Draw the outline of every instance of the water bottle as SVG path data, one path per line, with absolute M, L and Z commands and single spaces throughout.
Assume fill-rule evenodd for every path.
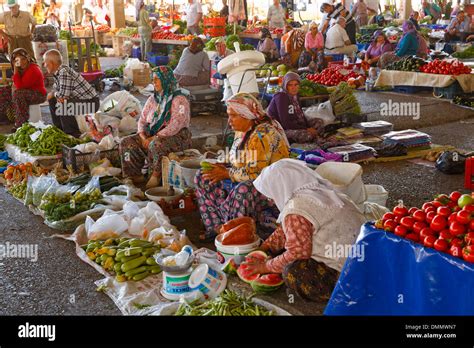
M 348 67 L 350 63 L 350 60 L 348 56 L 346 55 L 344 55 L 343 64 L 344 67 Z
M 179 253 L 175 255 L 176 265 L 179 266 L 184 266 L 188 261 L 190 256 L 192 255 L 193 251 L 192 247 L 188 245 L 187 245 L 183 247 Z

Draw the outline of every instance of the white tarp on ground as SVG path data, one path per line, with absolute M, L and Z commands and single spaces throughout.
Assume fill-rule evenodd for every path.
M 455 76 L 412 72 L 398 71 L 386 70 L 382 70 L 375 84 L 376 87 L 385 86 L 404 86 L 437 87 L 447 87 L 456 81 L 458 81 L 464 92 L 469 93 L 474 91 L 474 74 L 467 75 L 467 74 Z

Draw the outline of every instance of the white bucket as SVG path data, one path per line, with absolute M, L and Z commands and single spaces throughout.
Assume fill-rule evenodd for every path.
M 185 295 L 191 292 L 191 289 L 189 285 L 189 281 L 192 271 L 191 267 L 190 269 L 182 273 L 171 273 L 163 271 L 163 288 L 161 294 L 166 298 L 174 301 L 179 300 L 182 295 Z
M 387 202 L 388 197 L 388 193 L 383 186 L 379 185 L 365 185 L 365 189 L 367 194 L 367 201 L 369 202 L 376 203 L 380 205 L 385 207 Z
M 205 299 L 211 299 L 215 298 L 226 288 L 227 282 L 227 278 L 224 273 L 217 271 L 210 267 L 206 264 L 200 264 L 193 272 L 189 280 L 189 285 L 192 290 L 199 290 L 203 294 Z
M 34 104 L 29 106 L 29 121 L 30 123 L 34 123 L 38 122 L 42 120 L 41 108 L 39 104 Z
M 215 240 L 215 245 L 218 252 L 224 257 L 226 262 L 231 258 L 235 257 L 239 257 L 243 258 L 253 251 L 257 250 L 261 242 L 260 239 L 250 244 L 242 245 L 223 245 L 219 240 L 219 235 Z
M 188 160 L 184 161 L 179 164 L 184 181 L 185 185 L 188 187 L 195 188 L 195 186 L 194 179 L 197 172 L 201 167 L 200 162 L 202 161 L 200 160 Z
M 227 75 L 233 94 L 240 92 L 253 93 L 259 93 L 258 84 L 257 85 L 256 75 L 254 71 L 250 71 L 246 72 L 242 71 L 231 75 Z M 242 76 L 245 75 L 242 81 Z M 249 67 L 252 68 L 254 67 Z M 240 90 L 239 88 L 240 85 Z

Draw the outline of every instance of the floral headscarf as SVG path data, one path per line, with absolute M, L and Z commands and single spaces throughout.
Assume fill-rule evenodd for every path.
M 238 93 L 233 96 L 227 100 L 227 106 L 230 107 L 242 117 L 249 120 L 255 120 L 257 124 L 267 122 L 272 124 L 282 136 L 282 137 L 289 148 L 289 143 L 286 137 L 286 135 L 282 127 L 278 121 L 272 119 L 267 115 L 260 102 L 252 95 L 248 93 Z M 248 138 L 251 132 L 246 132 L 248 133 L 244 138 L 241 144 L 242 147 Z
M 267 38 L 272 38 L 272 37 L 271 33 L 269 29 L 265 27 L 264 27 L 262 28 L 261 29 L 261 39 L 262 41 L 266 39 Z
M 370 45 L 374 47 L 377 45 L 377 39 L 379 36 L 383 36 L 385 41 L 384 44 L 389 43 L 388 39 L 385 34 L 380 30 L 376 30 L 378 31 L 375 31 L 372 37 L 372 41 Z
M 27 51 L 23 48 L 18 48 L 14 50 L 13 51 L 11 55 L 11 61 L 12 69 L 14 69 L 15 60 L 17 56 L 21 56 L 25 58 L 30 64 L 35 62 L 34 61 L 34 60 Z
M 169 124 L 171 117 L 171 109 L 173 98 L 184 94 L 177 86 L 177 82 L 173 74 L 173 72 L 168 66 L 160 66 L 153 69 L 153 74 L 159 78 L 161 82 L 162 88 L 161 92 L 154 91 L 154 98 L 158 106 L 158 107 L 154 114 L 152 121 L 148 126 L 147 130 L 149 134 L 154 135 Z

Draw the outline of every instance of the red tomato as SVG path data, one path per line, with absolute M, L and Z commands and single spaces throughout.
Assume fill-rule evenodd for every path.
M 432 202 L 432 205 L 436 208 L 443 206 L 442 202 L 436 200 Z
M 420 235 L 420 239 L 422 240 L 428 236 L 430 235 L 434 236 L 435 234 L 435 232 L 431 229 L 428 227 L 426 227 L 421 230 L 419 234 Z
M 437 215 L 437 216 L 434 217 L 430 224 L 431 229 L 435 230 L 433 231 L 438 231 L 438 232 L 442 230 L 446 227 L 447 223 L 447 221 L 445 217 Z
M 404 226 L 399 225 L 395 227 L 394 234 L 400 237 L 405 237 L 408 231 L 407 230 Z
M 444 217 L 448 217 L 450 216 L 452 212 L 450 208 L 446 206 L 442 206 L 437 209 L 437 215 L 444 216 Z
M 450 224 L 449 228 L 450 234 L 454 236 L 455 237 L 463 234 L 466 233 L 466 229 L 464 225 L 458 222 L 454 222 Z
M 417 234 L 421 233 L 421 229 L 422 230 L 428 226 L 425 222 L 420 222 L 418 221 L 414 223 L 413 228 L 413 232 L 417 233 Z
M 457 222 L 458 222 L 465 225 L 470 223 L 470 222 L 472 218 L 472 213 L 464 209 L 458 212 L 457 213 Z
M 439 235 L 439 239 L 443 239 L 450 243 L 452 241 L 453 237 L 449 232 L 448 230 L 445 230 L 441 231 Z
M 448 242 L 446 240 L 442 239 L 437 239 L 434 243 L 434 248 L 437 250 L 442 252 L 447 250 L 449 246 Z
M 426 214 L 423 210 L 417 209 L 413 214 L 413 218 L 417 221 L 424 222 L 426 218 Z
M 474 213 L 474 205 L 470 204 L 465 206 L 464 206 L 463 210 L 465 210 L 469 212 Z
M 413 216 L 414 212 L 418 210 L 419 209 L 415 207 L 411 207 L 408 211 L 409 215 Z
M 392 220 L 386 220 L 384 223 L 384 228 L 386 231 L 393 232 L 394 230 L 397 226 L 398 225 L 396 221 Z
M 408 210 L 405 206 L 401 205 L 399 205 L 393 208 L 393 213 L 397 216 L 403 217 L 407 215 L 408 215 Z
M 431 224 L 432 220 L 438 215 L 435 214 L 437 213 L 433 211 L 426 213 L 426 221 Z
M 395 216 L 396 215 L 390 212 L 388 212 L 384 214 L 382 218 L 383 221 L 390 220 L 394 220 Z
M 461 257 L 462 255 L 462 248 L 460 246 L 452 245 L 449 250 L 449 252 L 452 256 L 457 257 Z
M 427 235 L 423 240 L 423 244 L 427 247 L 433 248 L 434 244 L 437 239 L 436 237 L 432 235 Z
M 429 206 L 431 207 L 425 208 L 427 209 L 423 211 L 427 214 L 430 212 L 436 212 L 436 210 L 437 208 L 433 206 Z
M 474 262 L 474 246 L 472 245 L 471 245 L 464 247 L 462 250 L 462 256 L 465 261 L 472 263 Z
M 473 245 L 474 243 L 474 232 L 470 232 L 466 234 L 464 240 L 465 238 L 465 242 L 469 245 Z
M 419 242 L 419 238 L 417 234 L 411 233 L 409 234 L 407 234 L 405 238 L 409 240 L 412 240 L 414 242 Z
M 464 241 L 462 239 L 458 238 L 453 238 L 450 243 L 451 246 L 460 246 L 460 247 L 464 246 Z
M 451 223 L 457 221 L 457 213 L 455 212 L 451 214 L 448 218 L 448 223 Z
M 450 200 L 456 203 L 457 203 L 458 200 L 462 194 L 458 191 L 453 191 L 449 196 Z
M 474 231 L 474 220 L 473 218 L 470 222 L 469 227 L 470 230 Z
M 422 210 L 425 211 L 426 211 L 427 208 L 432 207 L 434 206 L 429 202 L 426 203 L 425 202 L 422 206 Z
M 447 204 L 450 200 L 448 196 L 445 194 L 440 194 L 442 195 L 438 195 L 435 199 L 435 201 L 441 202 L 443 205 Z
M 401 217 L 400 224 L 405 227 L 409 230 L 411 230 L 412 229 L 415 222 L 415 220 L 410 216 L 406 216 L 402 218 Z

